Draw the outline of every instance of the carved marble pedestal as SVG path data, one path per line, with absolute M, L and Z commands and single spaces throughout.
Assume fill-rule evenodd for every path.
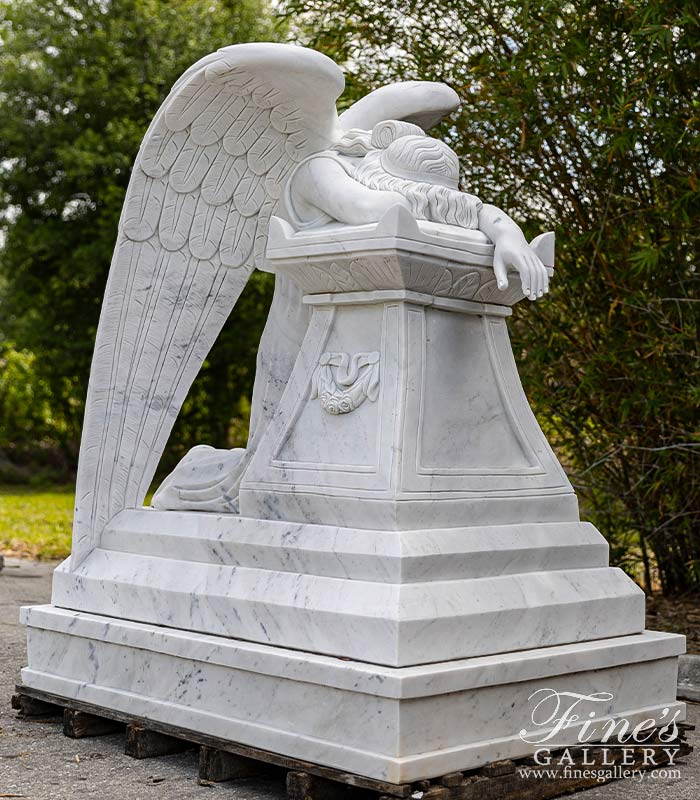
M 273 221 L 268 250 L 269 264 L 301 284 L 314 314 L 278 412 L 251 460 L 241 486 L 241 516 L 126 508 L 109 522 L 95 548 L 82 561 L 66 562 L 55 572 L 52 605 L 24 610 L 29 637 L 29 666 L 21 673 L 25 685 L 240 742 L 394 783 L 407 782 L 534 751 L 519 734 L 532 727 L 532 693 L 545 688 L 582 694 L 610 692 L 610 702 L 583 704 L 579 712 L 595 735 L 609 718 L 663 724 L 684 707 L 675 701 L 677 656 L 685 646 L 681 636 L 644 631 L 644 594 L 619 570 L 608 566 L 608 547 L 599 532 L 579 519 L 575 494 L 539 428 L 520 386 L 505 326 L 511 305 L 522 297 L 515 276 L 507 293 L 496 290 L 491 267 L 492 247 L 481 234 L 413 220 L 396 210 L 375 226 L 327 228 L 296 234 L 281 221 Z M 576 742 L 576 725 L 557 738 L 558 745 Z M 551 241 L 534 243 L 551 265 Z

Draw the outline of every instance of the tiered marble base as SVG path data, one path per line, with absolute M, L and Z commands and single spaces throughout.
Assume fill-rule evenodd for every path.
M 52 603 L 59 607 L 398 667 L 640 633 L 644 627 L 644 595 L 622 571 L 608 566 L 608 544 L 590 523 L 570 522 L 402 531 L 362 530 L 191 512 L 143 510 L 122 511 L 103 533 L 101 545 L 73 570 L 68 560 L 55 571 Z
M 519 731 L 531 728 L 532 693 L 543 688 L 580 693 L 611 692 L 614 699 L 608 703 L 585 703 L 577 708 L 583 721 L 594 711 L 594 731 L 611 719 L 625 718 L 633 724 L 646 719 L 663 726 L 679 710 L 678 721 L 684 719 L 684 705 L 675 701 L 677 655 L 683 651 L 684 637 L 648 632 L 633 636 L 410 667 L 394 668 L 335 658 L 44 606 L 23 610 L 23 620 L 28 628 L 29 666 L 22 671 L 22 684 L 63 697 L 121 711 L 381 780 L 402 783 L 475 767 L 496 760 L 526 755 L 535 749 L 521 740 Z M 576 743 L 576 726 L 556 738 L 558 746 Z
M 607 544 L 591 524 L 570 522 L 405 531 L 358 530 L 193 512 L 122 511 L 105 530 L 99 547 L 73 568 L 68 560 L 55 571 L 52 605 L 23 610 L 28 632 L 28 666 L 21 675 L 24 686 L 338 769 L 393 783 L 410 782 L 534 752 L 518 735 L 532 726 L 533 692 L 545 688 L 580 694 L 611 692 L 613 700 L 577 708 L 581 720 L 626 719 L 663 725 L 682 704 L 675 703 L 677 656 L 684 648 L 684 637 L 643 631 L 644 595 L 621 571 L 607 566 Z M 575 742 L 576 727 L 557 739 L 558 746 Z
M 529 407 L 517 373 L 504 319 L 523 294 L 514 276 L 507 293 L 496 289 L 490 243 L 457 227 L 418 222 L 398 207 L 376 225 L 296 232 L 280 219 L 271 225 L 268 264 L 300 286 L 312 311 L 302 347 L 271 348 L 268 381 L 286 387 L 258 442 L 253 436 L 238 494 L 240 515 L 138 509 L 184 392 L 161 396 L 162 376 L 133 379 L 132 366 L 152 350 L 150 311 L 137 303 L 132 316 L 149 319 L 133 354 L 123 342 L 111 356 L 111 332 L 97 346 L 81 460 L 73 556 L 55 571 L 51 606 L 25 609 L 29 662 L 22 674 L 23 686 L 73 700 L 391 783 L 407 783 L 535 752 L 520 733 L 531 729 L 540 689 L 580 698 L 575 711 L 593 743 L 615 719 L 657 728 L 683 716 L 683 704 L 676 703 L 677 657 L 684 650 L 684 637 L 644 632 L 644 594 L 623 572 L 608 565 L 608 545 L 594 527 L 579 521 L 576 495 Z M 179 387 L 189 336 L 161 356 Z M 557 748 L 578 742 L 575 724 L 547 743 Z M 208 473 L 200 478 L 213 503 L 222 487 Z M 220 469 L 229 488 L 235 484 L 225 456 Z M 286 358 L 297 356 L 290 375 Z

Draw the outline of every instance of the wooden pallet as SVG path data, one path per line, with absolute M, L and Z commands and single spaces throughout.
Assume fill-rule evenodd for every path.
M 126 733 L 125 754 L 135 758 L 150 758 L 199 747 L 199 782 L 218 782 L 285 771 L 288 800 L 358 800 L 362 794 L 375 800 L 406 798 L 413 800 L 546 800 L 621 778 L 623 769 L 645 770 L 661 767 L 672 758 L 675 765 L 693 750 L 686 739 L 693 726 L 678 724 L 679 736 L 675 741 L 664 745 L 671 753 L 658 746 L 654 765 L 644 762 L 644 750 L 659 744 L 656 735 L 635 749 L 634 763 L 622 765 L 622 750 L 603 745 L 569 748 L 570 757 L 565 764 L 557 764 L 556 754 L 552 753 L 552 763 L 537 778 L 527 774 L 529 769 L 544 770 L 531 758 L 494 762 L 476 770 L 457 772 L 408 784 L 396 784 L 377 780 L 274 753 L 172 725 L 62 697 L 29 687 L 18 686 L 11 704 L 24 719 L 63 717 L 63 733 L 73 738 L 104 735 L 122 731 Z M 610 774 L 602 780 L 591 772 L 602 769 Z

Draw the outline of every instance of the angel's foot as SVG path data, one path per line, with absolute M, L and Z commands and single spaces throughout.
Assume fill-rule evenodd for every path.
M 207 445 L 200 445 L 191 449 L 156 491 L 152 500 L 152 507 L 163 510 L 189 510 L 210 511 L 224 513 L 239 513 L 238 502 L 238 488 L 245 463 L 245 449 L 216 449 Z

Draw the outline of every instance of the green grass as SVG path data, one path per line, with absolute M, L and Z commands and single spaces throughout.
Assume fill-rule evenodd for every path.
M 45 559 L 53 559 L 66 557 L 70 554 L 74 493 L 73 487 L 32 488 L 5 485 L 0 487 L 0 551 L 7 555 Z
M 32 487 L 0 484 L 0 553 L 10 556 L 40 559 L 54 559 L 65 558 L 70 554 L 74 500 L 74 486 Z M 149 506 L 153 490 L 146 495 L 145 504 Z

